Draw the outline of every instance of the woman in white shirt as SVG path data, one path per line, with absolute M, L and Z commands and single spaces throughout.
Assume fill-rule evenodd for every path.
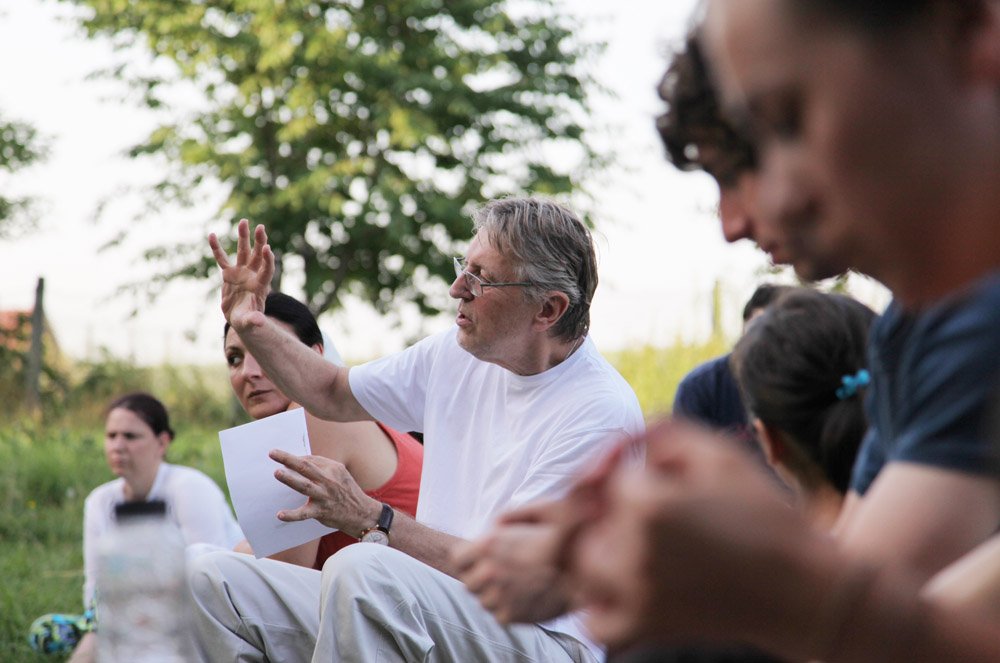
M 104 452 L 109 468 L 118 477 L 94 489 L 86 499 L 84 513 L 84 562 L 85 566 L 84 605 L 89 609 L 94 602 L 98 542 L 114 525 L 114 506 L 126 501 L 163 500 L 167 506 L 167 518 L 176 524 L 186 544 L 205 543 L 231 548 L 244 537 L 221 490 L 213 480 L 199 470 L 165 462 L 165 455 L 174 435 L 166 408 L 159 400 L 146 393 L 131 393 L 117 399 L 108 407 L 105 424 Z M 81 663 L 92 660 L 95 644 L 95 633 L 87 633 L 80 642 L 71 661 Z

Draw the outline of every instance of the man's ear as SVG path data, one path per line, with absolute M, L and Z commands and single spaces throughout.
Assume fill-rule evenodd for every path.
M 570 304 L 568 296 L 564 293 L 559 291 L 549 291 L 537 310 L 534 320 L 534 326 L 537 331 L 546 331 L 555 325 L 567 311 Z
M 312 349 L 322 356 L 324 353 L 324 346 L 320 343 L 316 343 L 311 346 Z

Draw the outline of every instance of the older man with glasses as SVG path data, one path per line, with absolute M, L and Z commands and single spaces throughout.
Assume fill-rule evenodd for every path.
M 328 459 L 271 453 L 284 467 L 275 476 L 310 499 L 301 508 L 277 514 L 285 522 L 312 518 L 374 544 L 350 546 L 332 557 L 321 572 L 231 553 L 217 553 L 194 560 L 191 573 L 199 645 L 204 661 L 392 660 L 502 661 L 506 660 L 595 661 L 602 652 L 587 642 L 573 617 L 545 624 L 500 625 L 453 576 L 450 560 L 458 544 L 482 533 L 503 510 L 535 500 L 564 494 L 572 478 L 606 450 L 608 441 L 641 431 L 644 422 L 633 391 L 588 340 L 589 308 L 597 283 L 596 261 L 591 234 L 572 212 L 551 202 L 532 198 L 499 200 L 486 204 L 475 214 L 475 234 L 464 261 L 455 260 L 456 278 L 449 291 L 458 302 L 456 325 L 395 355 L 348 370 L 325 362 L 261 313 L 274 265 L 264 228 L 257 226 L 252 247 L 248 223 L 241 221 L 235 264 L 231 264 L 214 236 L 209 241 L 223 273 L 223 312 L 275 384 L 316 416 L 343 421 L 378 419 L 398 429 L 425 432 L 425 460 L 416 519 L 411 519 L 364 494 L 343 467 Z M 530 593 L 543 584 L 527 582 L 521 591 L 528 602 L 545 600 Z

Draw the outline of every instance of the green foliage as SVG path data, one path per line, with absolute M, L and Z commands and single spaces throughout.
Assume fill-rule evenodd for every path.
M 6 424 L 0 434 L 0 513 L 0 578 L 0 661 L 54 661 L 59 657 L 34 655 L 27 642 L 28 627 L 35 618 L 49 612 L 80 612 L 83 579 L 82 534 L 83 501 L 93 488 L 113 478 L 104 461 L 100 421 L 85 429 L 45 428 L 31 424 Z M 179 435 L 168 452 L 168 461 L 194 466 L 203 471 L 225 488 L 224 473 L 215 429 L 190 428 Z
M 28 627 L 35 618 L 49 612 L 80 612 L 82 581 L 82 520 L 83 500 L 93 487 L 112 478 L 103 460 L 99 433 L 94 432 L 75 434 L 60 430 L 46 431 L 33 424 L 6 426 L 0 433 L 0 456 L 5 460 L 0 466 L 0 541 L 0 573 L 5 580 L 0 586 L 0 661 L 44 660 L 31 652 L 27 642 Z
M 166 405 L 175 429 L 180 432 L 188 425 L 225 427 L 233 419 L 229 403 L 230 393 L 225 366 L 178 366 L 140 367 L 105 354 L 100 361 L 82 363 L 75 370 L 75 377 L 66 405 L 61 410 L 69 423 L 101 422 L 107 404 L 116 397 L 131 391 L 146 391 L 157 397 Z
M 731 349 L 731 343 L 719 336 L 704 343 L 688 344 L 678 342 L 666 349 L 649 346 L 608 354 L 609 360 L 635 390 L 644 414 L 648 417 L 669 413 L 677 387 L 683 377 L 693 368 L 704 361 L 723 355 Z
M 76 427 L 83 425 L 99 426 L 103 421 L 106 407 L 110 401 L 128 392 L 143 391 L 153 394 L 167 406 L 175 430 L 182 434 L 188 428 L 221 428 L 245 421 L 240 410 L 234 411 L 225 365 L 140 367 L 105 353 L 101 359 L 69 365 L 66 361 L 50 361 L 48 350 L 43 357 L 43 368 L 41 378 L 42 420 L 49 424 Z M 14 421 L 24 414 L 26 334 L 0 328 L 0 417 L 7 421 Z
M 199 109 L 157 129 L 130 154 L 160 157 L 173 167 L 152 190 L 151 208 L 165 202 L 190 204 L 205 183 L 222 182 L 229 196 L 216 217 L 234 222 L 244 216 L 266 225 L 278 261 L 277 288 L 283 259 L 293 255 L 304 268 L 306 301 L 315 314 L 340 304 L 344 293 L 354 293 L 386 313 L 400 299 L 414 302 L 426 314 L 442 306 L 438 277 L 450 282 L 454 244 L 469 237 L 468 204 L 501 195 L 534 192 L 555 196 L 571 194 L 604 161 L 582 140 L 588 105 L 583 64 L 603 47 L 580 41 L 577 24 L 557 14 L 552 0 L 512 3 L 505 0 L 241 0 L 167 3 L 156 0 L 62 0 L 80 7 L 79 21 L 90 37 L 107 37 L 126 54 L 112 74 L 130 83 L 147 108 L 171 109 L 178 90 L 197 93 Z M 154 248 L 146 257 L 169 261 L 153 289 L 176 277 L 206 277 L 215 266 L 201 241 L 187 247 Z M 550 156 L 554 151 L 575 156 L 571 165 L 559 169 Z M 153 65 L 136 56 L 142 51 L 155 57 Z
M 15 172 L 30 165 L 44 157 L 46 150 L 34 128 L 26 123 L 15 121 L 6 121 L 0 115 L 0 171 Z M 6 239 L 31 227 L 31 199 L 11 196 L 0 193 L 0 239 Z

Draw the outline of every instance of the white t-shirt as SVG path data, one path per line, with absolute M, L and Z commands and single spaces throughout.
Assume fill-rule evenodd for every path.
M 431 528 L 470 539 L 484 532 L 503 511 L 542 498 L 555 498 L 565 494 L 574 479 L 608 450 L 611 443 L 624 435 L 640 433 L 645 423 L 633 389 L 598 352 L 589 337 L 566 361 L 536 376 L 519 376 L 495 364 L 480 361 L 459 346 L 456 327 L 427 338 L 400 353 L 353 368 L 349 374 L 352 393 L 370 415 L 396 429 L 423 431 L 425 447 L 417 520 Z M 560 624 L 545 624 L 546 629 L 564 631 L 584 641 L 577 628 Z
M 178 526 L 185 544 L 208 543 L 230 549 L 245 538 L 222 491 L 213 480 L 199 470 L 163 462 L 160 466 L 147 500 L 164 500 L 167 508 L 167 518 Z M 88 608 L 93 598 L 96 578 L 97 548 L 103 535 L 115 525 L 114 513 L 115 505 L 125 501 L 124 479 L 117 478 L 94 489 L 86 498 L 84 510 L 84 561 L 85 567 L 84 606 Z

